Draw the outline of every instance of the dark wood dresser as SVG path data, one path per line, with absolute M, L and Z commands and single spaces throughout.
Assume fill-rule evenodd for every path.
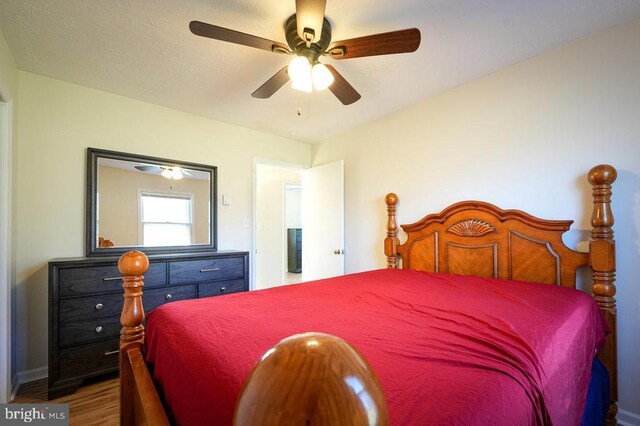
M 302 273 L 302 229 L 298 228 L 290 228 L 286 231 L 288 231 L 288 272 L 295 273 Z
M 75 392 L 85 379 L 118 370 L 118 352 L 120 328 L 120 317 L 123 301 L 122 277 L 117 268 L 118 257 L 97 258 L 54 259 L 49 264 L 49 380 L 48 395 L 50 399 Z M 220 295 L 249 290 L 248 252 L 220 251 L 208 253 L 149 256 L 150 266 L 144 277 L 144 306 L 146 313 L 163 304 L 173 301 Z

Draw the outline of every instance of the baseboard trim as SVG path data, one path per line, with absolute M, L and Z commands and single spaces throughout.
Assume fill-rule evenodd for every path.
M 14 374 L 11 378 L 11 388 L 10 392 L 9 399 L 8 401 L 11 402 L 16 396 L 19 389 L 20 383 L 18 379 L 18 375 Z
M 42 367 L 35 369 L 19 372 L 17 374 L 18 378 L 18 382 L 20 385 L 26 383 L 33 381 L 42 379 L 48 377 L 48 367 Z
M 617 421 L 618 425 L 625 426 L 640 426 L 640 415 L 623 409 L 619 409 L 617 417 Z

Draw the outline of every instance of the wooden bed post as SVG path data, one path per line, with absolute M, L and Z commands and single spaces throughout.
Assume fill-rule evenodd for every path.
M 399 240 L 397 236 L 396 207 L 398 200 L 397 194 L 389 193 L 385 198 L 387 209 L 388 218 L 387 221 L 387 236 L 384 241 L 384 251 L 387 258 L 387 268 L 391 268 L 394 269 L 398 267 L 398 260 L 397 247 L 399 244 Z
M 615 243 L 613 230 L 614 218 L 610 207 L 611 195 L 611 186 L 618 176 L 615 168 L 609 165 L 599 165 L 592 168 L 588 175 L 588 180 L 593 188 L 593 201 L 594 207 L 591 220 L 592 229 L 590 243 L 590 263 L 593 278 L 592 289 L 595 298 L 609 325 L 611 332 L 607 337 L 606 347 L 599 357 L 607 368 L 610 376 L 610 405 L 606 420 L 606 425 L 616 425 L 618 391 L 617 372 L 617 319 L 615 275 L 616 268 L 615 261 Z
M 144 253 L 137 251 L 132 251 L 124 254 L 118 262 L 118 270 L 123 274 L 124 302 L 121 318 L 122 327 L 120 341 L 120 425 L 135 425 L 135 406 L 132 402 L 134 398 L 135 381 L 130 360 L 127 353 L 131 350 L 139 350 L 144 342 L 144 328 L 142 324 L 145 318 L 142 302 L 143 274 L 147 271 L 149 264 L 148 259 Z
M 146 255 L 139 251 L 131 251 L 122 255 L 118 263 L 119 272 L 123 275 L 124 301 L 121 315 L 120 358 L 120 426 L 145 425 L 166 426 L 170 424 L 145 362 L 141 349 L 144 342 L 145 335 L 143 323 L 145 316 L 142 300 L 143 276 L 149 266 L 149 261 Z

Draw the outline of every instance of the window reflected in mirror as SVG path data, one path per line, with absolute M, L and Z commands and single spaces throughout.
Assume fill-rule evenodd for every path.
M 139 243 L 143 246 L 156 246 L 189 245 L 195 241 L 195 227 L 193 223 L 193 197 L 192 193 L 178 194 L 168 194 L 140 191 L 140 220 L 139 227 L 142 231 L 142 237 Z

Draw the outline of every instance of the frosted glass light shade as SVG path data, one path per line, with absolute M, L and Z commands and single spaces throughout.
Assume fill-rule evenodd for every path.
M 292 88 L 301 91 L 305 92 L 310 93 L 313 91 L 313 87 L 312 83 L 311 74 L 309 74 L 309 75 L 304 78 L 303 78 L 296 80 L 292 80 Z
M 288 67 L 287 72 L 292 81 L 296 82 L 296 81 L 310 78 L 311 72 L 311 66 L 307 58 L 300 56 L 294 58 Z
M 172 178 L 175 180 L 179 180 L 183 178 L 183 174 L 181 168 L 177 167 L 175 167 L 172 172 Z
M 287 71 L 292 81 L 292 88 L 306 92 L 311 93 L 313 89 L 311 71 L 311 66 L 307 58 L 303 57 L 296 57 L 288 67 Z
M 184 176 L 181 169 L 182 168 L 176 167 L 172 168 L 166 168 L 161 172 L 161 176 L 162 176 L 168 179 L 179 180 L 183 178 Z
M 334 76 L 326 66 L 320 63 L 318 63 L 312 67 L 312 73 L 313 85 L 316 90 L 323 90 L 327 88 L 332 84 L 334 80 Z

